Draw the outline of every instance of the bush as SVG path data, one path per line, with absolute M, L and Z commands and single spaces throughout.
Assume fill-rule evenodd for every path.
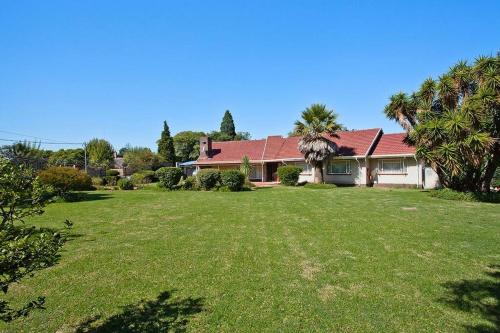
M 306 188 L 313 189 L 333 189 L 338 187 L 334 184 L 327 184 L 325 183 L 321 184 L 311 183 L 307 183 L 303 186 Z
M 118 170 L 108 169 L 107 171 L 106 169 L 105 176 L 116 176 L 114 177 L 120 176 L 120 174 Z
M 241 191 L 245 182 L 245 175 L 241 172 L 237 170 L 226 170 L 221 173 L 221 185 L 226 187 L 231 191 Z
M 185 190 L 195 190 L 197 189 L 196 178 L 192 176 L 189 176 L 181 182 L 181 188 Z
M 159 181 L 161 187 L 163 187 L 170 190 L 174 189 L 181 179 L 183 174 L 181 169 L 180 168 L 172 167 L 163 167 L 159 169 L 158 169 L 155 174 Z
M 124 178 L 120 179 L 119 179 L 117 183 L 118 187 L 122 190 L 132 190 L 134 189 L 134 185 L 132 181 L 128 179 Z
M 299 176 L 302 171 L 302 169 L 298 167 L 294 166 L 280 166 L 277 170 L 278 175 L 281 182 L 281 184 L 289 186 L 294 186 L 298 183 Z
M 453 200 L 473 202 L 481 202 L 500 203 L 500 193 L 490 192 L 491 193 L 475 192 L 460 192 L 449 189 L 440 189 L 438 190 L 434 190 L 430 191 L 430 196 L 448 200 Z
M 220 182 L 221 176 L 220 171 L 216 169 L 203 169 L 198 172 L 196 176 L 197 178 L 197 183 L 200 188 L 204 190 L 210 190 L 218 186 Z
M 143 170 L 132 174 L 131 179 L 134 183 L 135 184 L 148 184 L 156 181 L 157 179 L 155 175 L 155 172 L 150 170 Z
M 120 177 L 118 176 L 105 176 L 104 178 L 103 176 L 103 181 L 104 185 L 112 186 L 116 186 L 118 181 L 119 181 Z
M 92 184 L 95 186 L 103 186 L 104 184 L 104 179 L 101 177 L 94 177 L 90 178 L 92 179 Z
M 52 186 L 58 195 L 64 196 L 69 192 L 75 190 L 88 190 L 92 189 L 92 181 L 91 177 L 84 172 L 74 168 L 68 167 L 51 167 L 45 170 L 44 170 L 39 173 L 39 178 L 42 183 Z

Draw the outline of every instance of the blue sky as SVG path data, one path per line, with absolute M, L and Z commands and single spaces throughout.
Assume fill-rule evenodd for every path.
M 387 132 L 400 131 L 399 127 L 385 118 L 381 112 L 390 95 L 399 91 L 413 91 L 426 77 L 439 75 L 459 59 L 473 60 L 479 54 L 495 54 L 500 48 L 500 1 L 198 1 L 3 1 L 0 10 L 0 130 L 15 132 L 61 141 L 80 142 L 94 137 L 107 138 L 118 149 L 127 143 L 154 148 L 165 118 L 174 133 L 184 130 L 217 130 L 225 109 L 231 110 L 238 131 L 249 131 L 255 139 L 271 134 L 286 134 L 305 107 L 315 102 L 324 103 L 337 112 L 342 123 L 354 129 L 381 127 Z M 0 132 L 0 138 L 22 138 L 15 135 Z

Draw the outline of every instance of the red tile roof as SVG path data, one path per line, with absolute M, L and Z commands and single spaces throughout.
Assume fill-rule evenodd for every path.
M 242 141 L 213 142 L 212 147 L 212 157 L 209 159 L 198 159 L 197 164 L 237 163 L 240 163 L 242 156 L 247 155 L 251 161 L 274 160 L 300 159 L 304 158 L 298 149 L 298 143 L 301 137 L 292 137 L 284 138 L 280 136 L 268 136 L 267 139 Z M 362 130 L 338 132 L 338 137 L 327 137 L 331 140 L 338 146 L 339 154 L 343 156 L 364 156 L 368 153 L 371 146 L 376 139 L 381 129 L 380 128 Z
M 392 134 L 383 134 L 377 144 L 371 156 L 392 155 L 415 154 L 415 148 L 406 144 L 403 141 L 406 135 L 405 133 L 396 133 Z

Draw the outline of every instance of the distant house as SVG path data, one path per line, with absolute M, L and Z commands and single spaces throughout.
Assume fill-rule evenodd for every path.
M 338 154 L 330 158 L 324 165 L 323 173 L 325 182 L 346 185 L 373 186 L 394 186 L 428 188 L 433 188 L 437 186 L 437 176 L 432 169 L 416 158 L 414 147 L 409 146 L 403 142 L 405 133 L 385 134 L 380 128 L 338 132 L 338 137 L 325 136 L 337 146 Z M 251 181 L 268 182 L 277 182 L 277 168 L 281 165 L 297 165 L 303 170 L 298 181 L 314 181 L 314 169 L 306 163 L 303 156 L 298 149 L 299 137 L 269 136 L 265 139 L 241 141 L 214 142 L 208 137 L 200 137 L 200 155 L 195 164 L 197 169 L 209 168 L 227 169 L 238 168 L 244 155 L 248 156 L 252 165 L 250 177 Z

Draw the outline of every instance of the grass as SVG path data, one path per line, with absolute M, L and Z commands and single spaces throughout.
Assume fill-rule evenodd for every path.
M 499 330 L 500 276 L 500 208 L 495 204 L 443 200 L 415 190 L 393 190 L 365 188 L 339 188 L 329 191 L 296 187 L 278 187 L 238 193 L 210 192 L 162 192 L 150 190 L 102 192 L 91 192 L 83 202 L 57 203 L 48 206 L 45 214 L 29 222 L 57 228 L 67 217 L 74 222 L 74 238 L 66 244 L 59 263 L 12 288 L 6 298 L 21 304 L 39 295 L 46 295 L 46 309 L 33 312 L 30 316 L 9 324 L 0 324 L 0 332 L 151 332 L 172 331 L 245 332 L 273 331 L 400 332 L 495 332 Z

